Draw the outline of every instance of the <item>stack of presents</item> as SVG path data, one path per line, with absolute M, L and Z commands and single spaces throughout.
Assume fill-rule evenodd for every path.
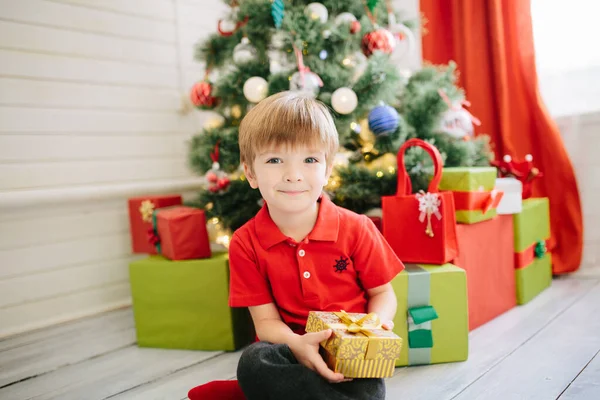
M 130 263 L 129 268 L 132 298 L 138 345 L 145 347 L 203 350 L 235 350 L 249 343 L 253 337 L 251 318 L 247 310 L 228 308 L 229 276 L 228 256 L 226 252 L 213 252 L 210 245 L 205 214 L 201 209 L 184 206 L 180 195 L 150 196 L 128 199 L 132 247 L 133 252 L 149 254 L 147 258 Z
M 435 147 L 419 139 L 410 139 L 398 152 L 398 189 L 396 195 L 383 197 L 381 218 L 372 217 L 385 237 L 407 268 L 392 281 L 398 302 L 394 333 L 383 331 L 372 315 L 314 312 L 309 317 L 307 331 L 333 328 L 334 334 L 322 347 L 324 357 L 331 367 L 349 377 L 391 376 L 394 367 L 462 361 L 468 358 L 468 332 L 514 307 L 529 302 L 552 283 L 549 202 L 547 198 L 531 198 L 531 179 L 541 174 L 531 165 L 531 158 L 519 164 L 507 158 L 493 167 L 471 167 L 443 168 L 440 153 Z M 203 350 L 236 350 L 254 340 L 252 323 L 247 310 L 228 308 L 228 258 L 226 253 L 211 253 L 204 212 L 181 205 L 181 196 L 148 196 L 129 200 L 133 252 L 152 255 L 130 264 L 130 278 L 137 337 L 139 346 Z M 410 146 L 419 146 L 428 152 L 434 161 L 435 173 L 426 192 L 413 193 L 404 165 L 404 152 Z

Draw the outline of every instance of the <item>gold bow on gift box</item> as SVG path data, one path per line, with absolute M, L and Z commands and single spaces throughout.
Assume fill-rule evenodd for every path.
M 141 217 L 144 222 L 152 222 L 152 218 L 154 211 L 156 207 L 154 203 L 150 200 L 143 200 L 140 205 L 139 210 Z
M 373 329 L 381 329 L 381 325 L 380 320 L 376 313 L 371 313 L 367 314 L 358 320 L 343 310 L 339 312 L 332 313 L 337 316 L 343 323 L 341 324 L 335 324 L 337 328 L 345 329 L 349 332 L 354 333 L 361 333 L 367 336 L 371 336 L 374 334 L 370 331 Z M 376 322 L 367 325 L 365 323 L 372 319 Z M 330 327 L 333 329 L 336 327 Z
M 343 310 L 332 313 L 337 316 L 343 323 L 329 324 L 329 328 L 334 329 L 343 329 L 350 333 L 361 334 L 369 338 L 377 336 L 372 329 L 382 329 L 379 317 L 374 313 L 370 313 L 358 319 L 350 315 Z M 365 356 L 365 360 L 374 359 L 379 350 L 379 341 L 369 340 Z M 371 319 L 375 321 L 371 323 L 368 323 Z M 333 338 L 333 334 L 329 339 Z

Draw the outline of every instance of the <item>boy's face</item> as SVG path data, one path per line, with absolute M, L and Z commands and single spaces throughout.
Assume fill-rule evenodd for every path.
M 253 165 L 253 172 L 248 165 L 244 164 L 245 173 L 251 187 L 260 190 L 262 196 L 269 206 L 270 211 L 294 214 L 309 210 L 314 206 L 329 178 L 332 168 L 327 166 L 325 152 L 303 146 L 294 147 L 288 146 L 282 146 L 277 148 L 268 148 L 256 155 Z

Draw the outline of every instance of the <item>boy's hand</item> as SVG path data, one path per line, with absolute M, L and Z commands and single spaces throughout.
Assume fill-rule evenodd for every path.
M 394 322 L 390 320 L 386 320 L 388 321 L 382 321 L 382 328 L 389 331 L 393 330 L 394 326 Z
M 307 333 L 296 338 L 289 346 L 299 363 L 316 372 L 331 383 L 337 383 L 347 381 L 341 373 L 336 373 L 329 368 L 319 353 L 319 348 L 320 342 L 329 338 L 332 333 L 330 329 L 318 332 Z

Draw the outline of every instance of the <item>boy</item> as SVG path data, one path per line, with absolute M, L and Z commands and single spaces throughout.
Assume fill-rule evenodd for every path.
M 350 380 L 328 368 L 319 353 L 319 343 L 331 336 L 331 330 L 305 334 L 304 329 L 309 311 L 376 312 L 387 329 L 392 329 L 396 306 L 396 298 L 390 282 L 404 267 L 369 218 L 336 206 L 322 192 L 332 172 L 332 161 L 338 148 L 338 135 L 331 116 L 324 104 L 296 92 L 282 92 L 263 100 L 249 112 L 240 125 L 239 140 L 241 159 L 247 180 L 253 189 L 259 189 L 265 203 L 257 215 L 234 233 L 229 248 L 231 277 L 230 286 L 230 307 L 249 307 L 259 341 L 248 347 L 241 356 L 238 368 L 238 381 L 247 399 L 385 399 L 385 385 L 382 379 L 360 379 Z

